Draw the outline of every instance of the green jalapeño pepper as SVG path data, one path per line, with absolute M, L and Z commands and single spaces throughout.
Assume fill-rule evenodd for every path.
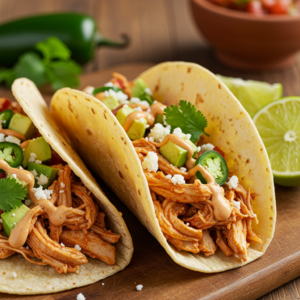
M 7 129 L 9 125 L 11 119 L 14 113 L 13 112 L 11 109 L 9 109 L 2 111 L 0 114 L 0 122 L 2 126 L 3 129 Z
M 109 87 L 103 86 L 101 87 L 95 88 L 93 92 L 93 95 L 95 95 L 99 93 L 100 93 L 110 90 L 116 91 L 114 92 L 122 91 L 122 89 L 115 87 Z
M 30 51 L 35 51 L 35 46 L 37 42 L 43 41 L 50 37 L 56 37 L 62 41 L 70 50 L 72 54 L 72 59 L 81 64 L 88 62 L 93 58 L 96 47 L 100 46 L 123 47 L 128 45 L 129 40 L 127 36 L 123 34 L 123 42 L 118 42 L 109 40 L 102 36 L 98 30 L 97 25 L 94 19 L 87 15 L 75 13 L 56 13 L 29 17 L 16 20 L 0 25 L 0 66 L 12 67 L 17 62 L 19 57 L 23 54 Z
M 228 171 L 228 167 L 226 162 L 222 155 L 216 151 L 211 150 L 204 153 L 200 155 L 197 159 L 195 163 L 195 165 L 199 164 L 206 168 L 211 175 L 215 178 L 217 184 L 222 185 L 227 181 L 229 173 Z M 196 174 L 197 178 L 203 183 L 207 183 L 202 174 L 198 171 Z
M 14 143 L 6 142 L 0 142 L 0 158 L 6 161 L 11 167 L 16 168 L 20 166 L 22 164 L 24 156 L 23 151 L 23 149 L 18 145 Z M 3 170 L 0 170 L 0 172 L 3 172 Z

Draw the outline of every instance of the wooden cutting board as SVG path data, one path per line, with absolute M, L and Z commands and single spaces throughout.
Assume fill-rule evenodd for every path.
M 0 299 L 35 299 L 41 300 L 64 299 L 75 299 L 79 293 L 83 293 L 87 300 L 98 299 L 188 299 L 220 299 L 224 300 L 243 299 L 255 299 L 273 290 L 300 275 L 300 188 L 285 188 L 276 186 L 277 209 L 278 215 L 275 236 L 266 253 L 259 259 L 244 267 L 217 274 L 204 274 L 188 270 L 175 264 L 160 245 L 145 228 L 141 225 L 137 219 L 100 180 L 99 183 L 110 200 L 123 215 L 133 239 L 135 249 L 131 264 L 123 271 L 97 283 L 81 288 L 56 294 L 36 296 L 20 296 L 4 294 L 0 294 Z M 109 80 L 113 71 L 117 71 L 132 79 L 152 64 L 129 64 L 115 67 L 111 69 L 95 73 L 83 75 L 81 88 L 87 85 L 98 86 Z M 12 97 L 8 90 L 0 89 L 0 95 Z M 143 284 L 143 291 L 136 291 L 136 285 Z M 51 95 L 45 91 L 45 98 L 49 101 Z

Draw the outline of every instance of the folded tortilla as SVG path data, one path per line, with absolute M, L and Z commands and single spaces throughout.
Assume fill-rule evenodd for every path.
M 205 115 L 208 121 L 208 126 L 206 131 L 211 137 L 204 137 L 204 143 L 211 143 L 221 148 L 226 154 L 226 159 L 230 172 L 237 175 L 242 185 L 250 188 L 251 192 L 259 193 L 254 202 L 254 212 L 258 215 L 259 225 L 253 225 L 253 230 L 263 240 L 263 244 L 252 243 L 248 249 L 248 258 L 245 263 L 235 256 L 227 257 L 219 249 L 214 255 L 207 257 L 202 254 L 194 254 L 183 251 L 179 252 L 167 242 L 161 230 L 155 214 L 153 203 L 140 161 L 130 140 L 124 130 L 110 110 L 99 100 L 83 92 L 65 88 L 57 92 L 53 97 L 51 104 L 51 112 L 58 125 L 65 131 L 73 146 L 90 168 L 96 172 L 131 210 L 160 243 L 175 262 L 182 266 L 192 270 L 209 273 L 223 271 L 244 265 L 262 256 L 269 245 L 274 235 L 276 216 L 276 211 L 273 178 L 270 163 L 263 143 L 250 117 L 240 103 L 224 84 L 208 70 L 196 64 L 181 62 L 166 62 L 153 67 L 138 76 L 143 79 L 152 92 L 155 99 L 167 105 L 176 104 L 182 99 L 190 102 Z
M 80 178 L 83 183 L 92 193 L 101 210 L 105 213 L 108 226 L 112 231 L 121 235 L 119 242 L 113 245 L 116 247 L 116 265 L 110 266 L 98 259 L 93 259 L 88 256 L 88 263 L 81 266 L 78 274 L 74 273 L 59 274 L 50 266 L 41 266 L 30 263 L 23 258 L 20 254 L 15 254 L 7 259 L 0 260 L 0 272 L 1 276 L 0 287 L 0 292 L 15 294 L 40 294 L 51 293 L 68 290 L 93 283 L 112 275 L 124 269 L 129 263 L 131 259 L 133 251 L 133 246 L 131 237 L 122 216 L 106 197 L 83 162 L 74 150 L 61 135 L 60 130 L 53 120 L 46 104 L 40 93 L 32 82 L 24 77 L 15 81 L 12 87 L 12 92 L 19 103 L 38 129 L 41 134 L 45 139 L 58 154 L 70 167 L 75 174 Z M 13 272 L 18 275 L 14 279 Z

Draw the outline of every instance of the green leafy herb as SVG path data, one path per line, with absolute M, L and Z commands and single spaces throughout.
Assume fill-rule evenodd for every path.
M 36 43 L 35 49 L 41 53 L 29 52 L 22 55 L 15 66 L 10 69 L 0 69 L 0 82 L 5 82 L 6 86 L 10 86 L 16 78 L 26 77 L 32 80 L 38 87 L 48 83 L 50 83 L 53 89 L 56 90 L 63 87 L 75 87 L 79 85 L 79 76 L 81 73 L 81 67 L 71 59 L 71 53 L 64 43 L 55 37 L 49 37 L 46 41 Z
M 11 209 L 21 206 L 22 204 L 21 200 L 24 200 L 27 194 L 27 189 L 24 187 L 14 179 L 12 178 L 9 178 L 5 179 L 0 179 L 0 209 L 7 212 L 7 211 L 11 211 Z
M 164 111 L 165 120 L 167 124 L 171 126 L 172 131 L 177 127 L 181 128 L 182 132 L 186 134 L 191 134 L 191 142 L 195 142 L 199 139 L 202 134 L 209 136 L 205 131 L 205 129 L 207 126 L 207 121 L 204 115 L 199 111 L 197 111 L 195 106 L 185 100 L 181 100 L 179 103 L 179 106 L 171 105 L 171 107 L 166 107 Z

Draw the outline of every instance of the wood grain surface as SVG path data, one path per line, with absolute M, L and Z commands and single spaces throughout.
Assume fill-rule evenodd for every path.
M 300 188 L 289 189 L 276 187 L 278 218 L 275 238 L 267 252 L 261 259 L 243 268 L 217 275 L 205 275 L 186 270 L 174 264 L 150 234 L 139 224 L 137 220 L 117 199 L 113 201 L 124 216 L 134 240 L 135 252 L 131 264 L 125 271 L 103 281 L 106 285 L 98 284 L 68 292 L 48 296 L 26 297 L 30 299 L 76 299 L 76 295 L 81 292 L 89 299 L 130 299 L 134 298 L 149 299 L 177 299 L 182 298 L 197 299 L 211 295 L 211 299 L 255 299 L 274 289 L 260 300 L 300 299 L 300 278 L 290 281 L 300 274 L 300 258 L 298 253 L 299 245 L 299 225 L 300 215 L 297 211 L 300 194 Z M 19 17 L 35 14 L 63 11 L 74 11 L 86 13 L 95 18 L 105 36 L 118 39 L 123 32 L 131 37 L 131 45 L 125 49 L 102 48 L 96 52 L 95 59 L 84 67 L 85 73 L 101 70 L 120 64 L 138 62 L 151 62 L 156 63 L 168 60 L 179 60 L 196 62 L 216 73 L 224 75 L 282 83 L 284 87 L 284 95 L 300 95 L 300 56 L 295 65 L 289 69 L 273 72 L 240 72 L 229 69 L 221 65 L 214 59 L 212 50 L 198 33 L 190 16 L 188 1 L 179 0 L 48 0 L 0 0 L 0 23 Z M 127 74 L 132 78 L 149 65 L 125 66 L 117 69 Z M 110 78 L 110 70 L 95 76 L 88 74 L 84 75 L 82 82 L 106 80 Z M 135 292 L 135 283 L 145 285 L 142 292 Z M 17 299 L 13 295 L 0 294 L 0 299 Z M 0 87 L 0 95 L 11 95 L 8 90 Z M 44 90 L 48 99 L 50 95 L 48 91 Z M 276 288 L 289 281 L 284 287 Z M 107 191 L 108 196 L 114 197 Z

